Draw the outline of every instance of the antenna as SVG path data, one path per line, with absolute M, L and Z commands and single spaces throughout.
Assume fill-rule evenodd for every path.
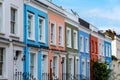
M 51 2 L 52 2 L 52 0 L 48 0 Z
M 71 9 L 71 11 L 75 16 L 76 14 L 76 12 Z
M 71 9 L 71 11 L 74 15 L 79 17 L 78 13 L 74 11 Z

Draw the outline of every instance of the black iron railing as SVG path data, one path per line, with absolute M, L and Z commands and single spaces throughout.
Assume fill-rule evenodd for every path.
M 47 73 L 42 73 L 42 80 L 48 80 L 49 78 L 49 74 Z
M 91 80 L 89 78 L 83 75 L 77 74 L 75 75 L 67 73 L 63 73 L 60 78 L 60 79 L 55 76 L 54 77 L 53 73 L 50 79 L 50 74 L 48 73 L 42 73 L 42 77 L 41 75 L 42 79 L 43 80 Z M 16 72 L 14 75 L 14 80 L 37 80 L 33 75 L 27 72 L 22 73 L 24 72 Z
M 14 76 L 14 80 L 36 80 L 36 78 L 31 74 L 27 72 L 15 72 Z
M 72 75 L 74 74 L 64 73 L 62 74 L 62 78 L 60 79 L 65 80 L 89 80 L 89 78 L 83 75 L 78 74 Z
M 79 74 L 76 74 L 75 77 L 76 80 L 80 80 L 80 78 L 81 78 Z
M 89 78 L 84 75 L 80 75 L 81 77 L 80 76 L 81 80 L 89 80 Z

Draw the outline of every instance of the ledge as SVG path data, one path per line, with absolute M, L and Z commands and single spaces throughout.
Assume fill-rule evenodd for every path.
M 0 36 L 2 36 L 2 37 L 6 34 L 1 32 L 0 32 Z
M 19 40 L 19 37 L 13 34 L 11 34 L 8 36 L 14 40 Z
M 6 78 L 0 77 L 0 80 L 9 80 Z
M 10 44 L 8 43 L 10 43 L 9 39 L 1 37 L 0 38 L 0 43 Z
M 23 47 L 25 46 L 24 42 L 13 40 L 12 39 L 13 45 L 15 45 Z

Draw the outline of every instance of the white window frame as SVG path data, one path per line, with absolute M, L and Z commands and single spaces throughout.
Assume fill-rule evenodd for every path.
M 3 48 L 3 60 L 2 71 L 2 75 L 0 75 L 0 79 L 3 78 L 7 77 L 6 76 L 6 55 L 5 51 L 6 53 L 5 48 L 0 47 L 2 50 Z
M 35 40 L 35 15 L 32 13 L 28 11 L 27 14 L 27 35 L 28 39 L 33 40 Z M 29 38 L 28 26 L 28 15 L 32 16 L 32 21 L 31 32 L 31 36 Z
M 80 35 L 80 52 L 84 52 L 84 36 L 82 35 Z M 81 39 L 82 37 L 82 41 Z
M 109 57 L 111 57 L 111 46 L 110 45 L 108 46 L 109 52 Z
M 69 56 L 68 60 L 69 59 L 71 59 L 71 72 L 69 71 L 70 74 L 74 75 L 74 56 L 70 55 Z M 68 61 L 68 65 L 69 65 L 69 62 L 70 60 Z M 69 70 L 69 66 L 68 66 L 68 67 Z
M 63 46 L 63 41 L 64 41 L 63 37 L 64 39 L 63 31 L 63 27 L 64 26 L 60 25 L 59 24 L 58 31 L 58 37 L 59 35 L 58 40 L 59 38 L 58 42 L 59 46 Z M 60 31 L 59 28 L 61 28 L 61 32 L 59 32 Z M 62 34 L 59 34 L 60 33 Z M 61 39 L 60 40 L 60 38 L 61 38 Z
M 71 42 L 71 28 L 67 27 L 66 32 L 66 43 L 67 47 L 71 48 L 72 47 Z M 67 32 L 69 29 L 69 35 Z
M 107 43 L 106 46 L 106 56 L 109 56 L 109 47 Z
M 30 51 L 29 54 L 29 74 L 30 72 L 30 62 L 31 58 L 30 60 L 30 54 L 33 54 L 34 56 L 35 61 L 34 62 L 34 68 L 33 73 L 34 71 L 33 76 L 33 77 L 37 79 L 37 53 L 36 52 Z
M 51 21 L 50 26 L 50 41 L 51 45 L 56 45 L 56 23 L 53 21 Z M 53 25 L 54 28 L 53 33 L 51 33 L 51 29 L 52 25 L 51 27 L 52 23 L 54 26 Z M 51 40 L 52 38 L 51 34 L 54 34 L 53 35 L 53 41 Z
M 106 57 L 108 53 L 107 47 L 107 44 L 105 45 L 106 47 Z
M 45 67 L 46 71 L 45 69 L 45 73 L 48 73 L 48 52 L 46 51 L 42 51 L 42 62 L 43 60 L 43 56 L 44 54 L 47 58 L 47 62 L 46 63 L 47 65 Z
M 79 57 L 76 57 L 75 61 L 76 63 L 76 69 L 74 70 L 76 70 L 75 74 L 77 75 L 80 74 L 80 61 Z M 78 62 L 78 63 L 77 64 L 77 62 Z
M 86 75 L 86 63 L 85 59 L 82 59 L 82 73 L 85 77 Z M 84 62 L 84 67 L 83 65 Z
M 61 55 L 61 61 L 62 63 L 62 58 L 64 58 L 64 62 L 65 68 L 64 69 L 65 71 L 64 72 L 66 73 L 66 57 L 63 55 Z
M 87 63 L 88 65 L 88 70 L 87 68 L 88 71 L 88 75 L 89 73 L 88 78 L 90 78 L 90 61 L 88 59 Z
M 10 31 L 11 35 L 17 35 L 18 33 L 18 29 L 17 31 L 18 27 L 18 11 L 17 7 L 11 6 L 10 9 Z M 15 11 L 15 16 L 14 14 L 15 18 L 15 21 L 12 21 L 11 19 L 12 15 L 11 17 L 12 12 L 11 14 L 12 9 L 16 10 Z M 12 33 L 12 28 L 11 23 L 14 23 L 14 29 Z
M 104 56 L 104 44 L 102 44 L 102 56 Z
M 45 19 L 39 16 L 38 19 L 38 37 L 39 41 L 45 43 Z M 39 20 L 42 20 L 42 26 L 41 24 L 42 30 L 40 30 L 39 25 L 40 25 Z M 40 37 L 40 31 L 42 31 L 41 36 L 41 40 Z
M 89 38 L 87 37 L 86 36 L 85 40 L 86 52 L 87 53 L 89 53 Z
M 53 72 L 53 68 L 54 62 L 53 64 L 53 58 L 56 57 L 56 63 L 54 64 L 58 64 L 54 66 L 56 67 L 55 73 L 55 76 L 53 76 L 58 78 L 59 74 L 58 71 L 59 73 L 58 68 L 59 67 L 58 60 L 59 60 L 58 57 L 59 56 L 53 55 L 52 60 L 52 74 Z
M 3 26 L 3 5 L 0 1 L 0 14 L 1 12 L 0 17 L 0 33 L 1 33 L 3 29 L 2 30 Z
M 99 48 L 98 46 L 99 51 L 99 55 L 102 56 L 103 54 L 102 55 L 103 51 L 103 45 L 100 41 L 99 44 Z
M 75 30 L 73 30 L 73 39 L 74 49 L 78 49 L 78 32 Z M 75 37 L 74 36 L 74 32 L 76 35 L 76 39 L 74 39 Z

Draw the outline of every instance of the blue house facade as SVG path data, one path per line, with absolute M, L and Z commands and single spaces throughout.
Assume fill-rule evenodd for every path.
M 29 79 L 33 78 L 31 79 L 35 78 L 37 80 L 42 80 L 42 64 L 43 54 L 46 48 L 48 48 L 48 17 L 47 13 L 44 12 L 39 9 L 36 8 L 27 4 L 24 4 L 24 41 L 26 45 L 24 49 L 24 58 L 25 56 L 24 65 L 24 72 L 29 75 L 29 78 L 26 79 L 25 77 L 25 80 Z
M 112 58 L 111 57 L 112 55 L 111 42 L 107 41 L 104 41 L 104 52 L 105 60 L 107 63 L 108 64 L 107 67 L 109 70 L 111 68 Z
M 78 36 L 80 36 L 78 38 L 79 42 L 78 40 L 79 44 L 78 42 L 79 45 L 78 46 L 79 52 L 78 52 L 80 56 L 80 74 L 82 77 L 81 76 L 82 79 L 81 80 L 85 77 L 88 78 L 89 78 L 90 74 L 90 60 L 89 47 L 89 33 L 85 32 L 82 30 L 83 31 L 79 30 L 79 32 Z

